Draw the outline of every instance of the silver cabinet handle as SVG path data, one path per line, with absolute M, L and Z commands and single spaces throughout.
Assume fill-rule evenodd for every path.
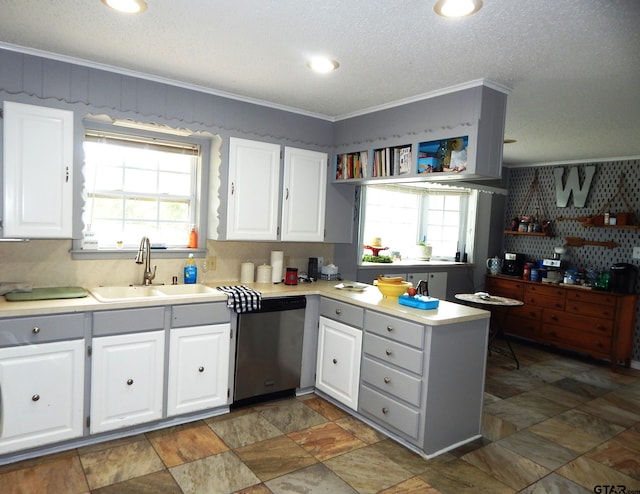
M 285 200 L 288 200 L 289 196 L 289 188 L 286 188 Z
M 387 328 L 386 328 L 388 332 L 389 332 L 393 331 L 393 327 L 391 326 L 387 326 Z
M 391 381 L 391 379 L 387 377 L 383 377 L 385 378 L 383 380 L 385 384 L 389 384 Z
M 336 309 L 335 312 L 338 316 L 339 315 L 341 314 L 341 309 Z
M 231 184 L 231 194 L 233 195 L 235 191 L 235 184 L 233 181 Z
M 40 328 L 36 326 L 37 327 L 33 327 L 32 332 L 34 334 L 39 334 L 41 330 L 40 329 Z
M 333 364 L 337 364 L 337 359 L 333 358 L 335 359 L 332 360 Z
M 382 409 L 382 413 L 386 415 L 388 412 L 389 411 L 387 407 L 383 407 Z
M 134 383 L 133 379 L 128 379 L 126 383 L 128 383 L 126 384 L 130 386 Z
M 386 349 L 385 353 L 386 353 L 387 356 L 391 356 L 392 355 L 392 351 L 390 349 Z
M 65 170 L 65 183 L 68 183 L 69 181 L 70 174 L 68 165 Z
M 198 369 L 198 370 L 200 373 L 204 372 L 204 367 L 202 366 L 201 365 Z
M 32 397 L 32 401 L 36 402 L 39 401 L 40 397 L 39 394 L 34 394 Z

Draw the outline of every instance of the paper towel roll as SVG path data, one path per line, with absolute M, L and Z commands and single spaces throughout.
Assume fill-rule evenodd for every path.
M 272 283 L 278 283 L 282 282 L 283 278 L 283 267 L 284 255 L 283 251 L 271 251 Z
M 240 283 L 254 283 L 254 262 L 242 262 L 241 264 L 241 268 Z
M 272 283 L 272 266 L 265 264 L 258 266 L 257 271 L 257 283 Z

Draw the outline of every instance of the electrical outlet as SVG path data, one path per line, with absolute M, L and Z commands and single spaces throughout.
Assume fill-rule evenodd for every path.
M 640 246 L 635 246 L 633 249 L 632 258 L 635 260 L 639 260 L 640 258 Z
M 291 267 L 290 264 L 290 257 L 288 256 L 283 256 L 283 263 L 285 268 L 287 267 Z
M 208 257 L 207 258 L 207 270 L 209 271 L 213 271 L 216 269 L 217 261 L 217 257 L 215 256 L 210 256 Z

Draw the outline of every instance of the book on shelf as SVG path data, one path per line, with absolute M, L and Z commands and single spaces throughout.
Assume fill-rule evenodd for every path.
M 411 168 L 411 148 L 412 147 L 409 146 L 400 148 L 399 153 L 399 174 L 406 174 L 410 172 Z
M 364 152 L 346 153 L 337 155 L 336 172 L 336 180 L 343 180 L 363 178 L 367 176 L 368 154 L 365 150 Z

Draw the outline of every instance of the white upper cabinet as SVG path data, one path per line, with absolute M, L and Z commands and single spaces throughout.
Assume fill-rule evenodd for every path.
M 324 238 L 327 164 L 327 154 L 308 150 L 286 147 L 284 158 L 284 184 L 282 214 L 282 229 L 281 240 L 288 241 L 322 242 Z
M 326 198 L 327 154 L 295 148 L 285 147 L 283 179 L 281 178 L 280 145 L 230 137 L 229 160 L 229 174 L 227 196 L 227 221 L 226 240 L 237 240 L 320 242 L 324 240 L 325 204 Z
M 73 112 L 12 102 L 4 102 L 4 181 L 3 236 L 8 237 L 33 238 L 72 238 L 73 192 Z
M 227 224 L 227 240 L 257 240 L 270 241 L 277 240 L 278 234 L 278 214 L 280 175 L 280 145 L 242 139 L 230 137 Z

